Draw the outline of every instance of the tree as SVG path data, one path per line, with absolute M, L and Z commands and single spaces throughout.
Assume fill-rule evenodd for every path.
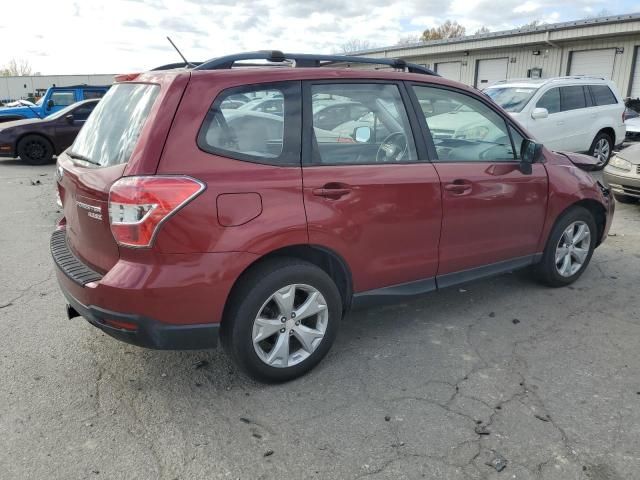
M 585 19 L 594 19 L 604 17 L 608 17 L 613 15 L 611 11 L 605 8 L 603 8 L 597 12 L 592 14 L 585 17 Z
M 548 23 L 538 19 L 537 19 L 516 28 L 521 29 L 532 29 L 537 27 L 546 25 Z
M 403 37 L 402 37 L 398 40 L 396 45 L 401 46 L 409 45 L 414 44 L 420 43 L 422 41 L 421 37 L 417 34 L 411 34 Z
M 0 69 L 0 76 L 28 76 L 32 74 L 32 68 L 29 61 L 25 59 L 18 59 L 12 58 L 9 63 Z
M 488 28 L 489 27 L 483 26 L 477 30 L 476 31 L 474 34 L 474 35 L 478 35 L 490 33 L 492 31 Z
M 352 38 L 346 42 L 341 45 L 339 49 L 340 53 L 345 54 L 349 54 L 373 48 L 373 45 L 368 40 L 364 40 Z
M 455 21 L 446 20 L 442 25 L 425 30 L 422 35 L 422 40 L 424 41 L 435 40 L 460 37 L 464 36 L 466 32 L 466 28 Z

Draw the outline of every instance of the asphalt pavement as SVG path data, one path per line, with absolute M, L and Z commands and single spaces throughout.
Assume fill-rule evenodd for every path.
M 276 386 L 257 384 L 235 370 L 222 350 L 187 352 L 150 351 L 117 342 L 81 319 L 67 320 L 49 255 L 49 238 L 59 214 L 55 205 L 54 166 L 31 167 L 14 160 L 0 161 L 0 467 L 0 479 L 347 479 L 358 478 L 626 480 L 640 477 L 640 205 L 619 205 L 608 240 L 598 248 L 587 271 L 573 287 L 552 290 L 536 283 L 523 271 L 431 294 L 409 303 L 349 313 L 330 355 L 312 372 L 299 380 Z

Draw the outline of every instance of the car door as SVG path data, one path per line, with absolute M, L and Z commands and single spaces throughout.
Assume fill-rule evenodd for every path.
M 568 145 L 562 125 L 563 121 L 561 112 L 560 99 L 560 89 L 554 86 L 542 94 L 535 103 L 534 108 L 543 108 L 547 110 L 549 116 L 538 118 L 531 118 L 526 121 L 526 127 L 533 135 L 536 140 L 542 143 L 548 148 L 552 150 L 566 150 Z
M 588 90 L 582 85 L 560 86 L 561 113 L 558 116 L 560 129 L 564 134 L 565 142 L 566 140 L 565 150 L 573 152 L 583 152 L 589 149 L 593 138 L 590 133 L 592 124 L 596 118 L 591 116 L 591 111 L 587 107 L 591 105 L 591 100 Z
M 433 165 L 427 161 L 426 149 L 420 140 L 416 141 L 410 122 L 417 119 L 412 108 L 407 108 L 407 92 L 401 83 L 368 81 L 350 82 L 342 80 L 310 82 L 303 85 L 303 188 L 310 243 L 322 246 L 336 252 L 349 265 L 356 294 L 395 285 L 390 291 L 402 294 L 406 292 L 417 293 L 435 288 L 441 217 L 441 197 L 439 180 Z M 367 126 L 361 122 L 347 134 L 318 128 L 319 117 L 312 115 L 314 102 L 333 95 L 357 103 L 370 113 L 371 121 Z
M 451 112 L 422 118 L 423 128 L 433 149 L 434 164 L 441 182 L 443 217 L 439 251 L 438 286 L 442 287 L 530 263 L 535 256 L 546 213 L 547 195 L 547 174 L 543 164 L 533 164 L 531 174 L 524 174 L 520 169 L 519 150 L 523 137 L 489 101 L 473 94 L 455 89 L 413 83 L 411 88 L 417 105 L 427 100 L 435 102 L 446 98 L 459 104 L 456 115 Z M 451 116 L 460 119 L 452 122 Z

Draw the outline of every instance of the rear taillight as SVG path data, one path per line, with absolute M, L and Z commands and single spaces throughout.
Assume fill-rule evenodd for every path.
M 205 188 L 203 183 L 190 177 L 178 176 L 151 176 L 147 177 L 124 177 L 115 182 L 110 189 L 109 200 L 109 216 L 111 231 L 117 243 L 122 246 L 135 247 L 148 247 L 152 244 L 156 234 L 163 222 L 169 218 L 202 192 Z

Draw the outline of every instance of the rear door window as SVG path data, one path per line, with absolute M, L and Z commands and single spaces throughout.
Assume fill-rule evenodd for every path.
M 569 86 L 560 88 L 561 108 L 562 111 L 567 111 L 579 109 L 586 108 L 586 100 L 584 90 L 582 86 Z
M 313 163 L 325 165 L 349 165 L 417 162 L 418 158 L 413 135 L 405 107 L 398 86 L 394 84 L 372 83 L 321 83 L 311 85 L 311 105 L 313 129 Z
M 69 155 L 73 158 L 104 167 L 128 162 L 146 120 L 158 94 L 159 90 L 158 85 L 127 83 L 114 85 L 97 105 L 81 130 L 69 151 Z
M 616 98 L 610 88 L 606 85 L 590 85 L 588 88 L 590 89 L 594 104 L 597 106 L 609 105 L 618 103 Z
M 86 99 L 97 99 L 101 98 L 106 94 L 106 90 L 84 90 L 83 95 L 85 100 Z
M 223 91 L 214 101 L 206 116 L 197 138 L 198 147 L 207 152 L 241 160 L 278 165 L 300 164 L 299 140 L 300 136 L 300 87 L 298 82 L 283 82 L 275 84 L 264 84 L 234 88 Z M 253 100 L 236 108 L 229 108 L 230 102 L 241 94 Z

